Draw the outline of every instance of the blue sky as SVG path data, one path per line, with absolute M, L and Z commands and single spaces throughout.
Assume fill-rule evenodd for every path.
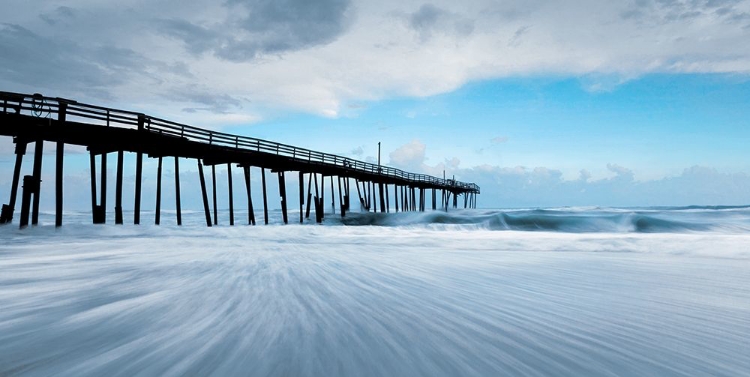
M 199 1 L 187 5 L 171 0 L 145 3 L 129 0 L 116 5 L 83 1 L 41 1 L 33 6 L 21 0 L 10 0 L 17 13 L 0 15 L 0 73 L 0 90 L 41 93 L 143 112 L 209 128 L 277 141 L 373 161 L 381 141 L 383 162 L 400 168 L 437 175 L 446 173 L 482 185 L 481 206 L 500 207 L 587 205 L 620 206 L 750 203 L 750 45 L 750 1 L 579 1 L 574 3 L 475 0 L 459 4 L 452 2 L 324 0 L 314 2 L 290 0 L 268 3 L 252 0 L 223 2 Z M 12 144 L 0 139 L 0 198 L 7 196 Z M 72 157 L 68 171 L 73 176 L 86 177 L 87 159 Z M 186 164 L 185 179 L 196 171 Z

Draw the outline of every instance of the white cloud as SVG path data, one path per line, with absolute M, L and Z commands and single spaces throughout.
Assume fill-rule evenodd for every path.
M 583 85 L 593 91 L 609 90 L 626 80 L 648 72 L 713 72 L 750 73 L 750 1 L 606 1 L 585 0 L 576 2 L 479 0 L 463 2 L 383 1 L 379 2 L 330 0 L 315 3 L 287 1 L 283 12 L 265 3 L 250 1 L 219 2 L 204 0 L 187 3 L 170 0 L 145 2 L 130 0 L 113 3 L 72 0 L 61 8 L 58 2 L 9 0 L 5 7 L 14 10 L 0 15 L 3 30 L 0 39 L 2 77 L 0 85 L 8 90 L 40 91 L 62 96 L 173 108 L 172 112 L 198 110 L 213 114 L 239 114 L 250 122 L 278 109 L 290 109 L 334 117 L 340 115 L 346 104 L 398 96 L 427 96 L 454 90 L 469 81 L 518 75 L 553 74 L 585 77 Z

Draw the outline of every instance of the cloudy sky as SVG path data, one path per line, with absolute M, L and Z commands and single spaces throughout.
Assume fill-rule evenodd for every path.
M 130 0 L 107 2 L 88 0 L 51 1 L 5 0 L 0 18 L 0 90 L 43 94 L 138 111 L 200 126 L 312 148 L 366 160 L 376 159 L 378 142 L 382 142 L 384 163 L 419 172 L 454 175 L 458 179 L 477 182 L 484 189 L 479 204 L 491 207 L 586 205 L 750 204 L 750 2 L 737 0 L 490 1 L 226 0 L 222 1 Z M 7 197 L 12 161 L 12 144 L 0 139 L 0 197 Z M 73 163 L 68 174 L 85 174 L 85 163 Z

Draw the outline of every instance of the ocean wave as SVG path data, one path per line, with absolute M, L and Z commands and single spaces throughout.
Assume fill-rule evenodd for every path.
M 672 233 L 695 232 L 721 232 L 730 233 L 750 231 L 750 213 L 739 213 L 725 214 L 712 212 L 730 209 L 742 209 L 747 207 L 718 206 L 713 209 L 701 207 L 705 212 L 684 212 L 689 207 L 680 207 L 680 209 L 627 211 L 620 209 L 588 209 L 584 210 L 570 209 L 492 210 L 487 211 L 463 210 L 446 212 L 436 211 L 420 213 L 349 213 L 346 218 L 333 220 L 351 226 L 426 226 L 445 225 L 503 231 L 540 231 L 574 233 Z

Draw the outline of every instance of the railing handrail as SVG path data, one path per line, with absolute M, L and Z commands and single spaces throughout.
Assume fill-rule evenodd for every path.
M 274 154 L 307 163 L 313 162 L 328 165 L 342 166 L 359 172 L 376 173 L 382 176 L 435 185 L 453 187 L 458 189 L 479 192 L 479 186 L 473 183 L 468 183 L 421 174 L 406 172 L 400 169 L 366 162 L 337 155 L 251 137 L 209 130 L 135 112 L 87 104 L 59 97 L 48 97 L 37 94 L 33 95 L 0 91 L 0 99 L 3 113 L 16 109 L 20 112 L 30 112 L 34 115 L 50 117 L 59 113 L 60 104 L 65 103 L 67 120 L 75 117 L 92 120 L 106 121 L 106 126 L 120 125 L 132 128 L 141 125 L 145 131 L 174 136 L 211 145 L 239 150 L 260 152 Z

